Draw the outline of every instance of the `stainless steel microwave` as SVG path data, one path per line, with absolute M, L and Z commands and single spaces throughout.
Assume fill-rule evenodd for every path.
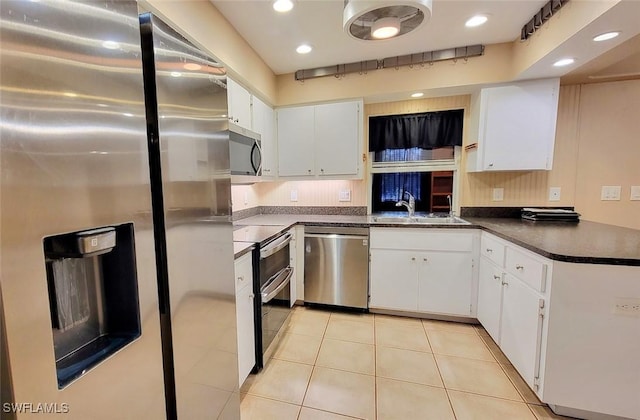
M 251 183 L 259 181 L 262 173 L 262 159 L 261 138 L 260 134 L 251 131 L 233 124 L 229 124 L 229 141 L 231 179 L 232 183 Z

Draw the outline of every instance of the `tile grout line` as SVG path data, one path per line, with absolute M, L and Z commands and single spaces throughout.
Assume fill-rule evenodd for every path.
M 302 408 L 304 406 L 304 402 L 309 389 L 312 378 L 317 366 L 316 365 L 318 357 L 322 347 L 331 317 L 332 313 L 329 311 L 329 316 L 326 324 L 323 331 L 321 340 L 319 348 L 315 358 L 311 374 L 309 377 L 306 389 L 300 404 L 300 412 L 301 414 Z M 301 415 L 299 414 L 298 417 Z
M 443 389 L 445 390 L 445 394 L 447 397 L 451 411 L 455 420 L 458 419 L 454 408 L 448 391 L 438 363 L 437 359 L 434 353 L 431 354 L 434 360 L 435 365 L 443 385 Z M 431 350 L 433 351 L 427 330 L 423 322 L 421 322 L 424 331 L 427 338 L 427 341 Z

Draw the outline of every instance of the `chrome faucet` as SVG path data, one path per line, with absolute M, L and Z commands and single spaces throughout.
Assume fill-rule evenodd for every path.
M 405 191 L 403 195 L 403 198 L 405 194 L 409 196 L 409 201 L 407 201 L 401 200 L 395 203 L 396 207 L 404 206 L 407 208 L 409 217 L 412 218 L 415 216 L 415 200 L 414 196 L 410 193 Z
M 452 206 L 452 200 L 451 195 L 447 195 L 447 197 L 449 208 L 449 217 L 452 218 L 454 217 L 454 210 Z

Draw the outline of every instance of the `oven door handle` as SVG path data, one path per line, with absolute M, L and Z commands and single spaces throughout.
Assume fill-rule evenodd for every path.
M 262 304 L 267 303 L 271 300 L 281 291 L 288 285 L 293 274 L 294 269 L 291 267 L 287 267 L 282 270 L 273 276 L 269 280 L 261 290 Z
M 260 255 L 260 259 L 266 258 L 274 254 L 279 251 L 285 247 L 290 243 L 292 236 L 290 232 L 286 232 L 281 238 L 277 239 L 270 243 L 265 247 L 261 248 Z

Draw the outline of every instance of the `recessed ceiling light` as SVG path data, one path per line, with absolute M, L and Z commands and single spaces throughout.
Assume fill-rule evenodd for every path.
M 556 67 L 561 67 L 569 65 L 574 63 L 575 61 L 575 59 L 571 58 L 564 58 L 557 61 L 552 65 Z
M 64 92 L 63 95 L 69 97 L 77 97 L 78 95 L 76 93 L 70 92 Z
M 169 74 L 173 77 L 181 77 L 182 75 L 182 73 L 178 72 L 174 72 L 176 71 L 172 72 Z
M 371 28 L 371 37 L 378 39 L 385 39 L 393 37 L 397 35 L 400 31 L 400 19 L 397 17 L 386 17 L 375 20 Z
M 488 18 L 487 16 L 483 15 L 475 15 L 466 21 L 465 26 L 468 27 L 476 27 L 481 25 L 487 22 Z
M 312 47 L 306 44 L 302 44 L 296 48 L 296 52 L 300 54 L 306 54 L 312 51 Z
M 102 103 L 98 103 L 97 106 L 100 107 L 108 107 L 109 105 Z
M 117 49 L 120 47 L 119 43 L 118 43 L 114 41 L 104 41 L 102 44 L 103 47 L 107 49 Z
M 293 6 L 293 2 L 290 0 L 275 0 L 273 3 L 273 9 L 278 12 L 283 13 L 292 10 Z
M 124 113 L 121 115 L 128 117 L 133 117 L 133 114 L 131 113 Z
M 183 67 L 185 70 L 196 71 L 201 69 L 202 67 L 201 65 L 194 63 L 187 63 L 183 65 Z
M 614 38 L 621 34 L 620 33 L 619 31 L 612 31 L 614 32 L 609 32 L 598 35 L 593 38 L 593 41 L 599 42 L 609 40 Z
M 425 95 L 421 92 L 417 92 L 410 95 L 412 96 L 410 97 L 415 98 L 419 98 Z

